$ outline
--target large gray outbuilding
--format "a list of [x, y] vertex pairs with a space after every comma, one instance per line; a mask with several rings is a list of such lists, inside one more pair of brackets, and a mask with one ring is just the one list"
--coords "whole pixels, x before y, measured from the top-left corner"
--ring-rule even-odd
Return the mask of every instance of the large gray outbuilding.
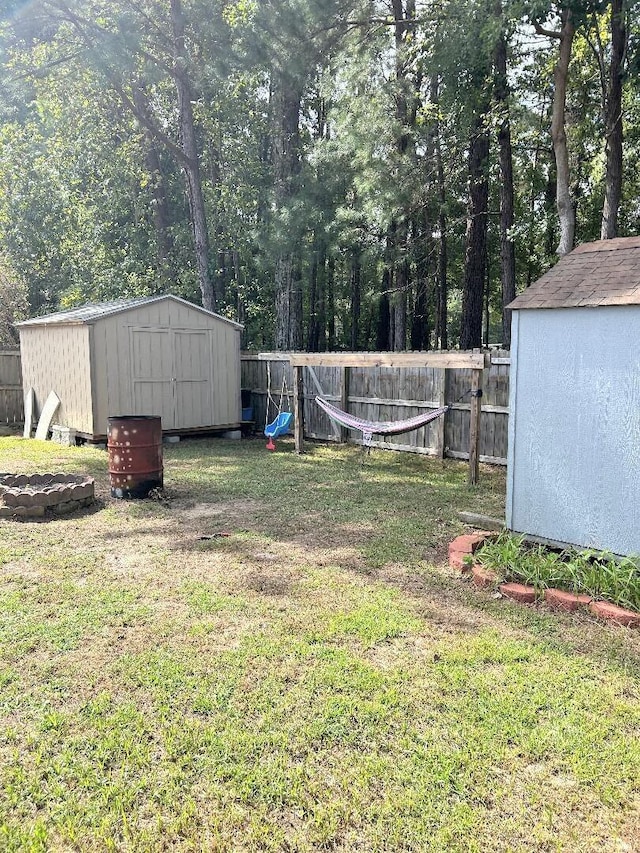
[[579, 246], [510, 304], [513, 309], [507, 495], [507, 528], [557, 542], [610, 551], [619, 555], [640, 554], [640, 236], [590, 243]]
[[108, 418], [129, 415], [161, 415], [163, 432], [179, 432], [236, 428], [241, 424], [240, 364], [240, 325], [173, 295], [153, 297], [91, 305], [32, 319], [19, 325], [24, 390], [35, 389], [36, 411], [40, 411], [51, 390], [55, 391], [61, 402], [54, 421], [91, 440], [106, 437]]

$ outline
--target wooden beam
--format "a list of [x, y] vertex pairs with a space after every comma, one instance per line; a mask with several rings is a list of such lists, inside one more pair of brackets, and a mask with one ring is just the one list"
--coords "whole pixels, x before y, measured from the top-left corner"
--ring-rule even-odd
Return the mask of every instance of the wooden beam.
[[[445, 403], [440, 401], [440, 393], [437, 400], [425, 401], [427, 400], [412, 400], [372, 397], [365, 397], [354, 395], [349, 395], [348, 403], [354, 403], [368, 405], [375, 405], [395, 407], [426, 409], [438, 409]], [[331, 399], [330, 395], [325, 399]], [[334, 395], [334, 399], [340, 399]], [[337, 404], [343, 408], [340, 403]], [[468, 410], [468, 404], [466, 408]]]
[[483, 373], [482, 369], [475, 369], [472, 374], [471, 389], [470, 422], [470, 428], [469, 432], [470, 436], [468, 482], [471, 485], [477, 485], [479, 477], [479, 453], [481, 410], [482, 387]]
[[301, 454], [304, 452], [304, 400], [303, 369], [300, 365], [293, 368], [294, 394], [294, 425], [295, 447], [296, 453]]
[[[445, 429], [446, 413], [445, 415], [437, 419], [435, 426], [436, 438], [436, 450], [435, 455], [441, 459], [445, 459], [446, 439], [446, 433]], [[446, 369], [442, 369], [434, 376], [435, 384], [438, 394], [438, 402], [437, 409], [446, 405], [447, 389], [447, 373]]]
[[[505, 466], [507, 465], [507, 461], [506, 457], [500, 457], [481, 454], [479, 456], [479, 462], [492, 465]], [[445, 456], [448, 458], [460, 460], [468, 460], [469, 456], [468, 452], [454, 451], [447, 449]]]
[[[292, 366], [362, 367], [426, 367], [449, 368], [465, 368], [477, 370], [484, 368], [488, 355], [481, 352], [448, 351], [438, 352], [387, 352], [381, 353], [349, 352], [311, 353], [293, 352], [288, 355]], [[268, 360], [268, 354], [261, 354], [257, 357], [261, 360]]]
[[492, 517], [480, 514], [469, 512], [458, 512], [458, 518], [468, 525], [485, 530], [490, 530], [501, 531], [505, 529], [505, 521]]
[[254, 361], [271, 361], [290, 362], [290, 353], [278, 351], [272, 352], [258, 352], [252, 353], [244, 350], [241, 354], [241, 360]]
[[[349, 408], [349, 395], [350, 373], [350, 368], [344, 365], [341, 369], [341, 379], [340, 390], [341, 394], [339, 407], [344, 411], [347, 412]], [[348, 440], [349, 432], [345, 427], [341, 427], [340, 434], [341, 442], [345, 444]]]

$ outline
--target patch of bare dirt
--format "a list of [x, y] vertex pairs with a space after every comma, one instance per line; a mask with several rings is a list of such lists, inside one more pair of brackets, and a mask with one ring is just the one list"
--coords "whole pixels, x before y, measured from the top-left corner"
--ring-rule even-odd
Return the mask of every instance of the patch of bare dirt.
[[204, 519], [224, 519], [226, 524], [232, 527], [245, 521], [257, 512], [260, 506], [257, 502], [249, 500], [225, 501], [224, 502], [188, 504], [188, 502], [183, 503], [176, 501], [172, 504], [172, 508], [180, 517], [188, 522], [198, 522]]
[[288, 594], [291, 588], [292, 582], [291, 576], [287, 577], [283, 572], [272, 572], [257, 570], [253, 570], [246, 573], [245, 578], [246, 587], [253, 591], [262, 593], [266, 595], [281, 596]]

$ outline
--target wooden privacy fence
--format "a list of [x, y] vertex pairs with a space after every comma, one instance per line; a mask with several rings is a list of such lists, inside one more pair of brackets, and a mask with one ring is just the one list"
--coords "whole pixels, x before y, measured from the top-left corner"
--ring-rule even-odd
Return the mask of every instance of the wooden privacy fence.
[[0, 350], [0, 423], [11, 424], [24, 422], [24, 410], [20, 352]]
[[[387, 438], [377, 436], [371, 444], [390, 449], [463, 459], [469, 459], [470, 437], [470, 410], [475, 401], [468, 394], [459, 400], [461, 396], [472, 389], [473, 375], [481, 372], [466, 368], [361, 366], [348, 368], [337, 363], [329, 366], [302, 366], [303, 376], [304, 433], [306, 437], [328, 441], [345, 441], [347, 435], [328, 418], [315, 402], [315, 396], [320, 395], [359, 418], [375, 421], [394, 421], [420, 414], [426, 409], [437, 409], [446, 403], [452, 406], [446, 415], [415, 431]], [[509, 383], [509, 351], [492, 351], [482, 372], [481, 423], [479, 442], [480, 461], [506, 465], [507, 447]], [[244, 353], [242, 357], [242, 388], [251, 393], [256, 429], [262, 429], [267, 419], [268, 373], [271, 378], [271, 394], [277, 406], [285, 379], [283, 409], [294, 411], [294, 368], [289, 361], [305, 361], [305, 354], [271, 353]], [[341, 353], [327, 354], [326, 360], [339, 362]], [[275, 418], [276, 410], [270, 404], [268, 420]], [[318, 355], [307, 357], [313, 361]], [[387, 354], [379, 354], [382, 361]]]

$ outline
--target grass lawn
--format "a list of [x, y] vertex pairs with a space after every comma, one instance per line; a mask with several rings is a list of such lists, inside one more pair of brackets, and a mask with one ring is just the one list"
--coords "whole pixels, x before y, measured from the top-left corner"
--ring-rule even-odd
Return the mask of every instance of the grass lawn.
[[262, 442], [187, 441], [165, 448], [166, 500], [114, 501], [108, 495], [106, 452], [3, 437], [0, 441], [0, 470], [18, 472], [72, 471], [96, 476], [100, 501], [91, 512], [39, 522], [0, 521], [0, 851], [571, 851], [640, 851], [640, 636], [596, 623], [588, 615], [564, 616], [500, 601], [454, 577], [445, 564], [447, 543], [463, 530], [457, 510], [503, 513], [504, 471], [485, 468], [477, 490], [466, 487], [466, 466], [403, 454], [374, 452], [365, 460], [355, 448], [313, 447], [300, 459], [286, 440], [270, 455]]

